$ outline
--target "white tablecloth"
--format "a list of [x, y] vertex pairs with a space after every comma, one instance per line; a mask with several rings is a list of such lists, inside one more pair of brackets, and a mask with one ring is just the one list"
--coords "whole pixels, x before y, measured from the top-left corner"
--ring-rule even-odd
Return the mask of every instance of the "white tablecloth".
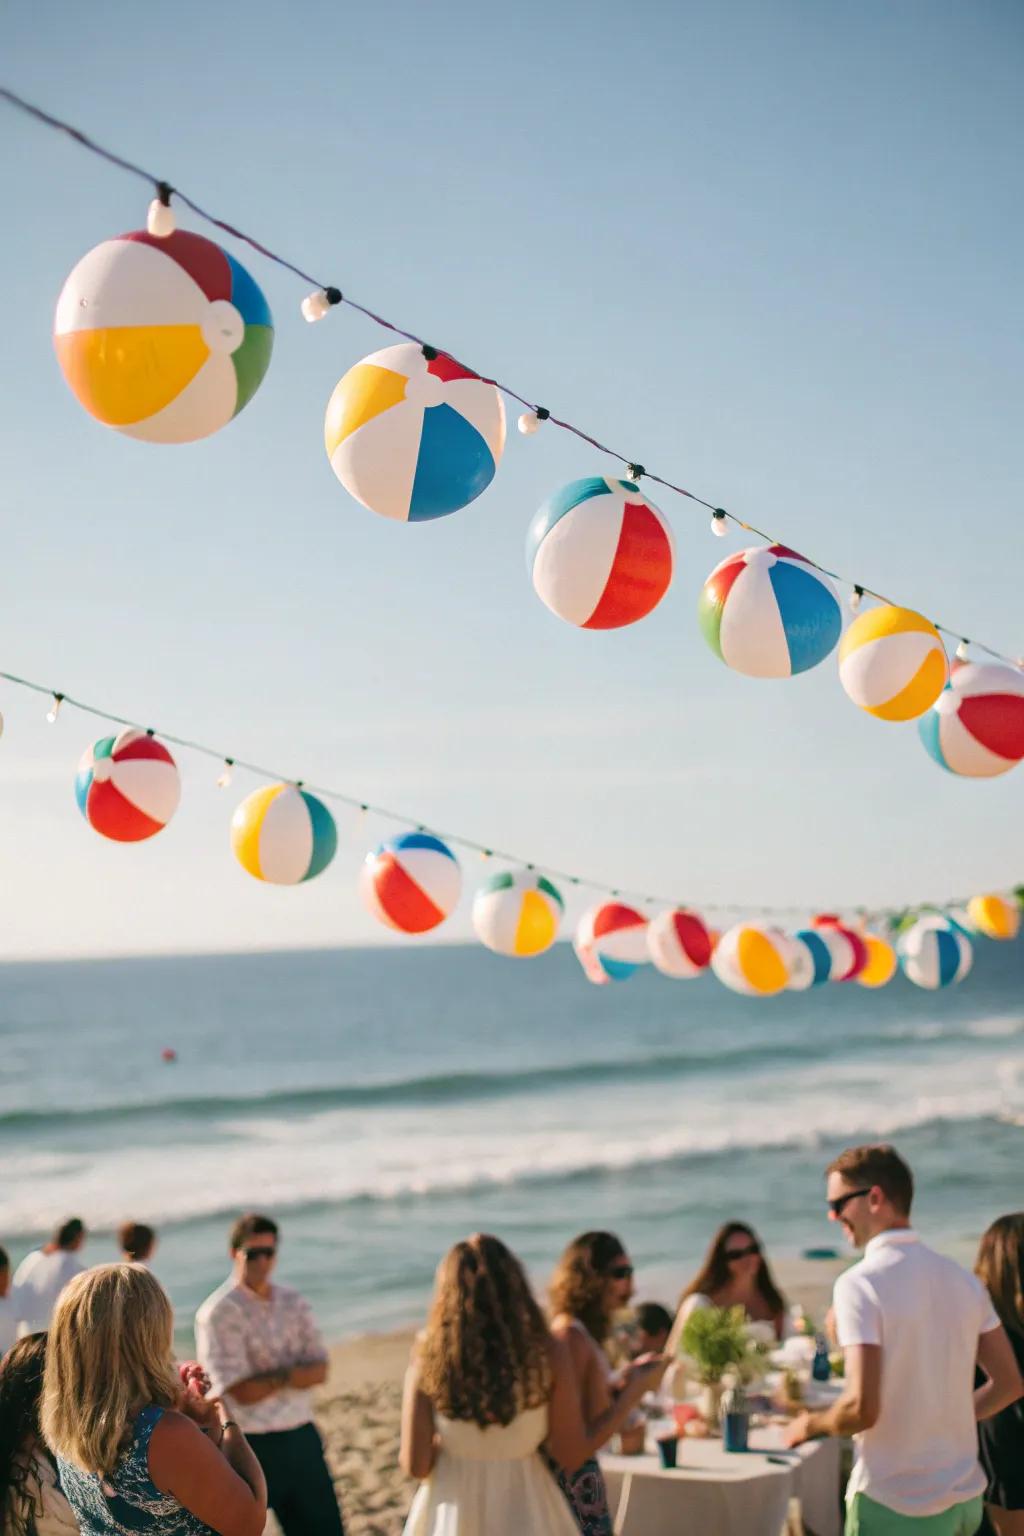
[[[794, 1452], [784, 1450], [782, 1427], [770, 1426], [751, 1431], [748, 1453], [726, 1453], [720, 1439], [683, 1438], [679, 1441], [677, 1469], [663, 1469], [656, 1451], [639, 1456], [602, 1455], [601, 1459], [617, 1536], [748, 1536], [781, 1536], [791, 1499], [799, 1499], [805, 1530], [815, 1536], [838, 1536], [841, 1528], [840, 1493], [840, 1441], [815, 1441]], [[766, 1459], [770, 1456], [778, 1457], [785, 1465]]]

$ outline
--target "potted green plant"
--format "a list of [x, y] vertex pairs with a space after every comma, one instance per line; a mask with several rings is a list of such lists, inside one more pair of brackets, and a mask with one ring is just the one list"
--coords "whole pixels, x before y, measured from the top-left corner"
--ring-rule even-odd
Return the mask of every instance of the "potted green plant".
[[753, 1352], [759, 1348], [749, 1337], [744, 1307], [738, 1306], [732, 1308], [698, 1307], [692, 1312], [683, 1329], [680, 1344], [681, 1352], [692, 1362], [697, 1378], [704, 1388], [700, 1412], [710, 1427], [719, 1424], [724, 1374], [732, 1371], [741, 1379], [748, 1374]]

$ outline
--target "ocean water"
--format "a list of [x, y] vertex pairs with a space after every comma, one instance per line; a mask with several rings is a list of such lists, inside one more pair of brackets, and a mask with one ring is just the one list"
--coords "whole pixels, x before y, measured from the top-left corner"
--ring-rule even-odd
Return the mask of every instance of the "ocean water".
[[[837, 1242], [824, 1216], [822, 1167], [846, 1143], [893, 1138], [917, 1172], [919, 1227], [941, 1246], [966, 1258], [991, 1218], [1024, 1202], [1024, 946], [978, 942], [974, 973], [949, 993], [923, 994], [900, 977], [878, 994], [851, 985], [757, 1002], [732, 995], [711, 978], [672, 983], [645, 969], [623, 986], [590, 987], [566, 945], [532, 962], [503, 961], [474, 946], [8, 965], [0, 969], [0, 1240], [17, 1258], [63, 1216], [80, 1214], [92, 1231], [86, 1257], [113, 1258], [112, 1230], [125, 1217], [151, 1222], [161, 1233], [155, 1268], [173, 1296], [184, 1342], [195, 1306], [226, 1274], [226, 1231], [240, 1209], [264, 1208], [282, 1222], [281, 1276], [309, 1293], [329, 1337], [399, 1325], [420, 1318], [438, 1257], [450, 1242], [476, 1229], [498, 1231], [543, 1282], [564, 1242], [589, 1226], [615, 1229], [631, 1250], [645, 1297], [671, 1300], [721, 1219], [747, 1218], [777, 1256]], [[165, 1045], [179, 1053], [173, 1066], [160, 1060]]]

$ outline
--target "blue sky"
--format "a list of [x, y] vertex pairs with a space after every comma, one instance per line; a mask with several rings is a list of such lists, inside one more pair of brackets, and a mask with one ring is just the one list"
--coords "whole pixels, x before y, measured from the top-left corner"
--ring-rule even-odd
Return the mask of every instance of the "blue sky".
[[[183, 4], [173, 9], [96, 3], [85, 22], [48, 0], [8, 12], [0, 30], [6, 80], [372, 306], [829, 565], [1015, 655], [1021, 650], [1022, 213], [1019, 96], [1024, 20], [1017, 4], [871, 0], [852, 8], [806, 0], [504, 6]], [[730, 673], [703, 644], [694, 610], [704, 576], [739, 539], [713, 540], [704, 510], [664, 493], [677, 541], [677, 581], [658, 612], [632, 629], [599, 635], [561, 625], [532, 594], [522, 552], [535, 507], [562, 482], [612, 465], [554, 429], [510, 441], [492, 489], [465, 511], [428, 526], [391, 525], [348, 499], [322, 451], [322, 411], [338, 377], [385, 338], [350, 310], [308, 327], [298, 313], [305, 286], [241, 250], [276, 316], [275, 358], [257, 398], [229, 428], [202, 444], [162, 450], [105, 431], [81, 411], [62, 382], [49, 339], [54, 302], [68, 270], [98, 240], [144, 223], [147, 189], [0, 105], [6, 384], [0, 450], [6, 542], [0, 577], [3, 667], [315, 782], [330, 783], [537, 860], [694, 901], [877, 904], [1003, 887], [1021, 876], [1020, 772], [992, 782], [957, 781], [930, 763], [914, 731], [863, 716], [840, 690], [833, 660], [790, 682], [760, 683]], [[0, 955], [28, 955], [371, 942], [382, 935], [353, 892], [359, 861], [384, 828], [339, 816], [342, 848], [331, 871], [305, 888], [275, 891], [247, 879], [228, 851], [229, 812], [250, 782], [217, 792], [215, 766], [183, 753], [184, 801], [170, 829], [140, 848], [108, 845], [82, 822], [71, 793], [77, 756], [101, 730], [70, 711], [47, 727], [44, 702], [2, 686]], [[469, 898], [442, 934], [468, 933]], [[466, 860], [467, 893], [484, 870]]]

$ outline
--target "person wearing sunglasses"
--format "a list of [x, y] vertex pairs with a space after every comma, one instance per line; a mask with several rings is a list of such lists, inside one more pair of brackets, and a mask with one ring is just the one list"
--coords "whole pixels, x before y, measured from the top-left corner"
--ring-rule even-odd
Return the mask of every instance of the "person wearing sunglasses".
[[[641, 1355], [615, 1374], [603, 1346], [609, 1337], [614, 1314], [627, 1306], [633, 1294], [633, 1268], [622, 1243], [613, 1233], [589, 1230], [574, 1239], [562, 1254], [549, 1287], [552, 1335], [566, 1343], [577, 1387], [585, 1432], [595, 1451], [624, 1426], [645, 1393], [658, 1387], [669, 1362], [668, 1355]], [[604, 1478], [594, 1454], [572, 1473], [554, 1468], [583, 1536], [612, 1536], [612, 1524]]]
[[752, 1228], [740, 1221], [730, 1221], [721, 1226], [713, 1238], [700, 1270], [682, 1293], [667, 1349], [670, 1356], [675, 1354], [686, 1322], [693, 1311], [701, 1307], [725, 1308], [743, 1306], [751, 1322], [770, 1323], [779, 1341], [783, 1338], [788, 1311], [786, 1301], [775, 1282], [760, 1242]]
[[[976, 1421], [987, 1419], [1021, 1396], [1024, 1387], [1010, 1343], [981, 1282], [951, 1260], [926, 1247], [909, 1224], [914, 1188], [910, 1168], [890, 1145], [871, 1145], [846, 1150], [827, 1168], [828, 1218], [840, 1225], [851, 1244], [864, 1249], [864, 1257], [837, 1279], [834, 1292], [836, 1330], [845, 1361], [844, 1395], [826, 1411], [799, 1414], [786, 1435], [790, 1447], [823, 1435], [855, 1436], [858, 1456], [847, 1489], [846, 1536], [974, 1536], [981, 1526], [986, 1478], [979, 1462]], [[983, 1374], [983, 1384], [974, 1389], [976, 1364]]]
[[342, 1519], [319, 1433], [313, 1421], [311, 1388], [327, 1379], [327, 1354], [306, 1299], [296, 1290], [271, 1281], [278, 1251], [279, 1227], [270, 1217], [250, 1212], [236, 1222], [229, 1237], [233, 1273], [198, 1309], [195, 1326], [197, 1359], [210, 1377], [210, 1397], [225, 1399], [261, 1465], [266, 1479], [268, 1502], [285, 1536], [342, 1536]]

